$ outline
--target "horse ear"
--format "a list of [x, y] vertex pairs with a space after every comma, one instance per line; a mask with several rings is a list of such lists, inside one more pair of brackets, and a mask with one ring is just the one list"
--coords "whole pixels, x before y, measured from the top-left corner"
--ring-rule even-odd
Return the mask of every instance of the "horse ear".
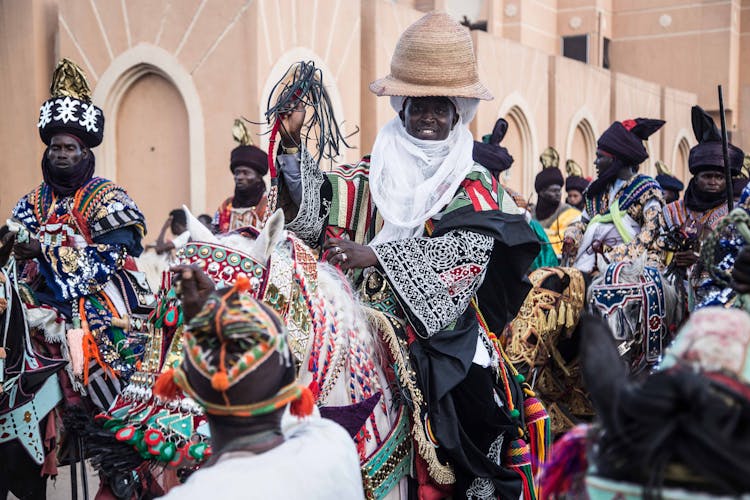
[[271, 215], [257, 238], [254, 252], [258, 257], [262, 256], [264, 260], [268, 260], [278, 243], [285, 238], [284, 221], [284, 215], [282, 210], [278, 209]]
[[184, 204], [182, 208], [185, 213], [187, 221], [187, 226], [192, 240], [217, 244], [219, 241], [208, 228], [196, 218], [193, 215], [187, 207]]

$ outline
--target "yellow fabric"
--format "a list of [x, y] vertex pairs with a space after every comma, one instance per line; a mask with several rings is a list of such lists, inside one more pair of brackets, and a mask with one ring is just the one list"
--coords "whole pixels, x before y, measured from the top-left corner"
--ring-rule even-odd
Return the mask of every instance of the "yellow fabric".
[[566, 228], [577, 218], [580, 216], [581, 212], [577, 208], [570, 207], [562, 212], [553, 223], [549, 227], [544, 229], [552, 246], [556, 255], [560, 255], [562, 251], [563, 241]]

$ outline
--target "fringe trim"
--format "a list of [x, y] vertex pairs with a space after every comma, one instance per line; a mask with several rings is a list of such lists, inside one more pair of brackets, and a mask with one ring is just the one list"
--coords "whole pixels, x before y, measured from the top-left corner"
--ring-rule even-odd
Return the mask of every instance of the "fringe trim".
[[388, 349], [394, 362], [401, 387], [408, 392], [415, 410], [411, 419], [412, 425], [411, 434], [416, 445], [417, 452], [425, 460], [430, 477], [439, 484], [446, 485], [455, 483], [455, 474], [450, 464], [444, 464], [439, 461], [434, 446], [425, 434], [420, 418], [415, 418], [421, 411], [424, 401], [422, 394], [414, 379], [414, 373], [411, 369], [407, 354], [401, 348], [402, 341], [398, 338], [391, 323], [383, 313], [370, 308], [366, 308], [367, 319], [371, 326], [377, 330]]

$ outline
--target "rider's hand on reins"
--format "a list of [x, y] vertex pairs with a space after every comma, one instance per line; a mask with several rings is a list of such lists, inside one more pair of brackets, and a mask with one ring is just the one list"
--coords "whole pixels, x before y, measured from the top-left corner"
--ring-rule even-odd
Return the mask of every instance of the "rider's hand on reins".
[[329, 238], [324, 245], [324, 258], [332, 265], [340, 267], [344, 271], [357, 268], [365, 268], [377, 265], [378, 261], [376, 254], [371, 247], [340, 238]]
[[181, 300], [185, 321], [187, 322], [199, 313], [209, 296], [215, 289], [215, 284], [208, 275], [196, 266], [186, 265], [179, 265], [171, 267], [170, 271], [178, 275], [181, 289]]
[[41, 245], [39, 241], [30, 237], [29, 241], [24, 243], [16, 242], [13, 248], [14, 255], [19, 260], [30, 260], [36, 258], [41, 257], [42, 253]]

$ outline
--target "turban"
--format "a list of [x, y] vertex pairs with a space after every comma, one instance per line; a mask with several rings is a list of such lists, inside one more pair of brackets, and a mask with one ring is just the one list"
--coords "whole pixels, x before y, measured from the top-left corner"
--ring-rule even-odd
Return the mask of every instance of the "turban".
[[[698, 144], [690, 150], [688, 162], [691, 174], [695, 175], [701, 172], [713, 170], [723, 172], [724, 167], [722, 142], [721, 135], [711, 116], [698, 106], [693, 106], [691, 114], [693, 130]], [[738, 175], [742, 169], [744, 153], [741, 149], [728, 143], [728, 153], [730, 170], [733, 175]]]
[[240, 145], [232, 150], [230, 160], [230, 168], [233, 173], [236, 166], [244, 166], [249, 167], [256, 171], [260, 176], [264, 176], [268, 171], [268, 159], [267, 154], [257, 147], [252, 145]]
[[662, 120], [642, 118], [637, 118], [633, 120], [626, 120], [622, 122], [615, 122], [602, 134], [597, 143], [598, 148], [613, 155], [621, 160], [624, 165], [638, 165], [648, 158], [648, 153], [643, 143], [646, 139], [658, 130], [666, 122]]
[[500, 173], [510, 168], [514, 160], [513, 158], [505, 147], [499, 146], [507, 131], [508, 125], [506, 119], [500, 118], [496, 122], [491, 134], [485, 135], [482, 142], [474, 141], [473, 154], [473, 160], [486, 168], [496, 176]]

